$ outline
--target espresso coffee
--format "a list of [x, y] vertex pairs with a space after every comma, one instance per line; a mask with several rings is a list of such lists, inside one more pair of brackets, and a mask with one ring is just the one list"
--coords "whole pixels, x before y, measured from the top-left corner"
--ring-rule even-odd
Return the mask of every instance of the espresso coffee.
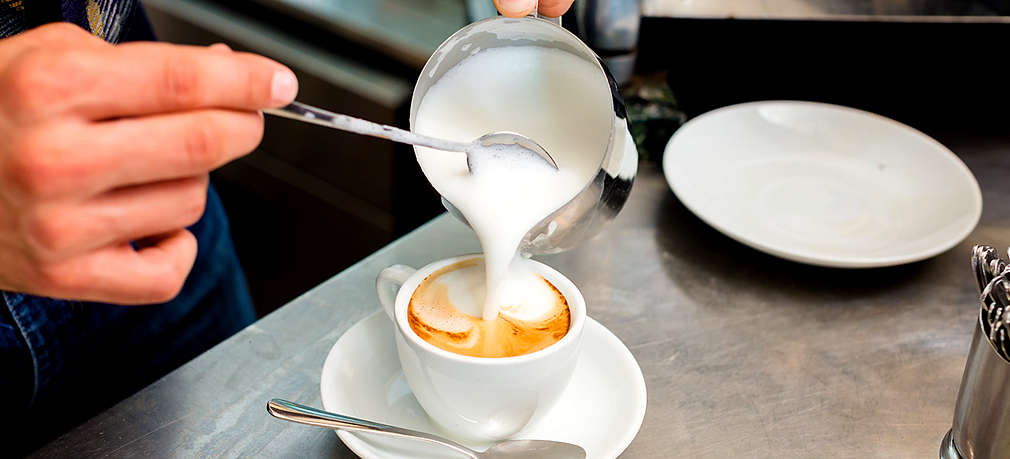
[[441, 349], [461, 355], [492, 358], [517, 356], [539, 351], [562, 339], [568, 332], [571, 318], [567, 300], [550, 282], [529, 269], [529, 261], [515, 262], [507, 290], [501, 293], [502, 306], [497, 316], [489, 321], [482, 318], [486, 286], [485, 266], [481, 258], [466, 260], [444, 267], [425, 278], [413, 292], [407, 310], [408, 322], [414, 333], [427, 342]]

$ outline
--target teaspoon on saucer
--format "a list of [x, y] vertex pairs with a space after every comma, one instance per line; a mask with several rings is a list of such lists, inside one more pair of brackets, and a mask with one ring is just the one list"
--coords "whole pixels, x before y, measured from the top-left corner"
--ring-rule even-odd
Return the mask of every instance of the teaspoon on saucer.
[[474, 459], [507, 459], [530, 458], [557, 459], [583, 459], [588, 456], [582, 447], [568, 443], [544, 440], [507, 440], [495, 444], [485, 451], [479, 452], [447, 439], [426, 433], [350, 417], [317, 409], [280, 399], [272, 399], [267, 404], [267, 410], [272, 416], [288, 421], [325, 428], [380, 434], [396, 437], [415, 439], [442, 445]]
[[398, 128], [328, 111], [295, 101], [288, 105], [280, 108], [263, 110], [264, 113], [365, 135], [383, 138], [397, 142], [427, 147], [444, 151], [466, 153], [468, 169], [473, 173], [474, 167], [473, 157], [475, 153], [484, 152], [509, 155], [518, 155], [529, 151], [534, 155], [526, 155], [530, 161], [542, 161], [557, 171], [557, 164], [544, 148], [528, 137], [515, 133], [502, 131], [486, 134], [469, 143], [451, 141], [419, 134]]

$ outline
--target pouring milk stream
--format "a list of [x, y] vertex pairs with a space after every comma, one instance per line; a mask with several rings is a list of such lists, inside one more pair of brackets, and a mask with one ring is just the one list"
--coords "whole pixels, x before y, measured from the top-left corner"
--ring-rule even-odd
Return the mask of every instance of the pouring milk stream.
[[[557, 162], [558, 170], [534, 161], [509, 160], [507, 155], [484, 154], [470, 160], [484, 162], [473, 175], [469, 173], [465, 154], [436, 151], [422, 147], [415, 147], [418, 162], [427, 178], [438, 192], [461, 212], [477, 235], [485, 256], [486, 294], [482, 305], [472, 301], [466, 313], [487, 320], [494, 320], [502, 306], [520, 303], [532, 275], [518, 259], [517, 250], [524, 235], [538, 223], [577, 195], [597, 173], [604, 153], [599, 146], [607, 144], [610, 132], [592, 127], [610, 126], [612, 111], [599, 109], [612, 104], [609, 84], [604, 74], [592, 63], [558, 49], [535, 46], [506, 46], [482, 50], [461, 61], [429, 89], [418, 109], [414, 129], [418, 133], [465, 142], [489, 132], [508, 131], [520, 133], [541, 144]], [[510, 310], [509, 315], [538, 316], [540, 311]]]

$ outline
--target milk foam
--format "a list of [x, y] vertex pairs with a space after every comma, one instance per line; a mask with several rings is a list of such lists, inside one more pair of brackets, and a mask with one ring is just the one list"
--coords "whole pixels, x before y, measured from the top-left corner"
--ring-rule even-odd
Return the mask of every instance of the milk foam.
[[[531, 269], [531, 261], [519, 259], [509, 267], [508, 281], [499, 292], [500, 315], [526, 321], [541, 320], [555, 311], [556, 293], [543, 279], [540, 275]], [[434, 282], [446, 287], [449, 301], [460, 312], [475, 317], [482, 317], [486, 292], [486, 282], [485, 267], [483, 263], [478, 263], [441, 274]], [[446, 320], [432, 326], [448, 331], [459, 329], [463, 326]]]
[[[542, 145], [556, 161], [559, 171], [537, 161], [511, 161], [510, 156], [492, 148], [481, 154], [470, 155], [478, 172], [470, 176], [465, 154], [436, 151], [415, 146], [419, 164], [432, 186], [464, 215], [480, 241], [486, 259], [485, 285], [489, 286], [480, 309], [485, 320], [492, 320], [514, 292], [526, 285], [520, 275], [511, 287], [510, 269], [522, 238], [534, 225], [569, 201], [586, 186], [597, 172], [609, 137], [612, 120], [609, 84], [596, 66], [564, 51], [544, 47], [520, 46], [484, 50], [462, 61], [430, 88], [418, 108], [414, 130], [420, 133], [467, 143], [489, 132], [510, 131], [525, 135]], [[522, 306], [508, 314], [527, 315]]]
[[571, 314], [565, 297], [548, 281], [531, 269], [534, 263], [523, 258], [512, 265], [508, 285], [502, 292], [503, 305], [498, 315], [493, 320], [483, 320], [480, 315], [483, 308], [486, 276], [483, 263], [479, 258], [466, 260], [441, 268], [424, 279], [412, 294], [407, 311], [407, 320], [411, 328], [420, 338], [437, 347], [462, 355], [493, 358], [523, 355], [546, 348], [564, 337], [570, 326]]

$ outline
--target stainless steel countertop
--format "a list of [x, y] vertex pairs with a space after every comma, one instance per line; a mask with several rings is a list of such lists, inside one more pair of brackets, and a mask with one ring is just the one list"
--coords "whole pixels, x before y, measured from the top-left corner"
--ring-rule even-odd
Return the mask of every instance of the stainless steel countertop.
[[[649, 403], [644, 424], [624, 457], [836, 457], [935, 458], [940, 440], [950, 426], [956, 394], [972, 333], [976, 292], [968, 261], [973, 242], [1005, 246], [1010, 240], [1010, 138], [939, 139], [959, 153], [979, 179], [986, 204], [981, 224], [963, 244], [931, 260], [895, 268], [844, 271], [811, 267], [783, 261], [746, 248], [712, 230], [688, 212], [671, 193], [657, 167], [644, 163], [627, 208], [602, 236], [579, 250], [544, 259], [574, 280], [585, 294], [591, 315], [618, 335], [636, 356], [646, 377]], [[474, 236], [462, 226], [444, 215], [367, 258], [162, 379], [39, 450], [36, 456], [169, 456], [354, 457], [333, 432], [277, 421], [265, 412], [265, 401], [277, 396], [319, 407], [319, 373], [328, 350], [345, 330], [378, 307], [372, 283], [379, 270], [393, 262], [415, 265], [478, 249]]]

